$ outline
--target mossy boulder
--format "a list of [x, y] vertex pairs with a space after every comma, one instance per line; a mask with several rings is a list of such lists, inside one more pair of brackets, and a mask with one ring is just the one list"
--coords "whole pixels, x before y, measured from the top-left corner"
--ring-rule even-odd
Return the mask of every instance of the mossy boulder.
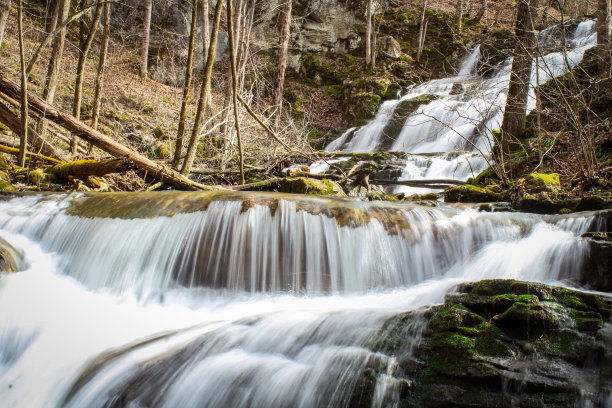
[[326, 179], [321, 180], [303, 177], [288, 177], [280, 181], [280, 191], [286, 193], [303, 194], [329, 195], [334, 196], [345, 196], [342, 187], [330, 180]]
[[0, 238], [0, 272], [10, 273], [15, 272], [19, 270], [19, 263], [21, 262], [22, 254], [18, 251], [9, 243], [5, 239]]
[[526, 191], [530, 193], [549, 192], [555, 192], [559, 190], [560, 186], [560, 181], [558, 173], [543, 174], [545, 173], [529, 173], [522, 181], [524, 184]]
[[565, 407], [587, 402], [596, 402], [603, 396], [609, 379], [601, 380], [609, 374], [612, 358], [608, 351], [612, 337], [604, 324], [610, 319], [611, 299], [593, 294], [549, 285], [511, 280], [486, 280], [458, 285], [447, 297], [443, 305], [399, 315], [388, 320], [381, 331], [375, 349], [395, 357], [399, 365], [392, 376], [411, 382], [411, 389], [400, 394], [399, 406], [416, 407], [467, 406], [474, 407], [541, 406]]
[[8, 181], [0, 179], [0, 191], [16, 191], [17, 189]]
[[354, 122], [363, 124], [374, 117], [381, 103], [382, 99], [380, 95], [372, 93], [364, 92], [365, 93], [352, 94], [347, 102], [347, 116]]
[[496, 202], [502, 200], [502, 195], [488, 187], [479, 187], [469, 184], [461, 186], [447, 188], [444, 192], [444, 201], [448, 203], [457, 203], [462, 202], [466, 203], [489, 202]]

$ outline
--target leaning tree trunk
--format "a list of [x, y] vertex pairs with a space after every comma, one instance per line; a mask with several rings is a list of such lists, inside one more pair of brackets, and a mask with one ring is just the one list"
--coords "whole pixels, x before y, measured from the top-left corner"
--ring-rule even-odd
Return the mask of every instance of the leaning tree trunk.
[[100, 110], [102, 99], [102, 92], [104, 75], [109, 43], [110, 27], [110, 18], [111, 16], [109, 3], [104, 3], [104, 26], [101, 40], [98, 65], [97, 70], [93, 103], [92, 112], [92, 128], [97, 131]]
[[143, 26], [143, 35], [141, 47], [140, 64], [140, 76], [143, 80], [147, 78], [148, 70], [148, 56], [150, 37], [150, 31], [152, 8], [152, 0], [145, 0], [145, 10]]
[[197, 144], [202, 127], [203, 117], [207, 107], [208, 98], [207, 97], [211, 90], [211, 84], [212, 70], [215, 57], [219, 29], [221, 18], [221, 13], [223, 6], [223, 0], [217, 0], [212, 30], [205, 67], [202, 73], [202, 83], [200, 95], [193, 128], [186, 155], [181, 171], [182, 175], [189, 175], [194, 161], [197, 148]]
[[610, 28], [611, 0], [598, 0], [597, 43], [599, 72], [600, 76], [605, 78], [610, 77], [611, 72], [611, 35]]
[[367, 0], [366, 5], [366, 30], [365, 47], [365, 51], [366, 65], [369, 65], [371, 61], [371, 48], [372, 26], [372, 0]]
[[283, 92], [285, 72], [287, 63], [289, 39], [290, 39], [290, 33], [292, 6], [292, 0], [285, 0], [285, 3], [281, 11], [281, 24], [279, 42], [279, 46], [277, 58], [277, 69], [274, 82], [273, 99], [274, 105], [278, 107], [277, 116], [277, 120], [280, 118], [282, 111]]
[[[93, 42], [102, 13], [103, 9], [102, 5], [98, 4], [96, 8], [92, 24], [87, 36], [84, 40], [80, 51], [75, 82], [75, 87], [73, 103], [73, 116], [80, 120], [81, 106], [83, 88], [85, 65], [89, 51]], [[78, 139], [73, 137], [71, 145], [71, 152], [73, 155], [77, 153]]]
[[501, 131], [501, 154], [506, 158], [510, 152], [509, 148], [511, 140], [516, 140], [525, 132], [526, 114], [534, 51], [537, 44], [537, 38], [534, 28], [538, 0], [519, 0], [517, 13], [516, 32], [517, 41], [515, 49], [506, 105], [504, 113]]
[[[182, 101], [177, 134], [173, 163], [173, 168], [178, 169], [183, 149], [183, 142], [188, 104], [190, 98], [190, 94], [192, 75], [193, 58], [195, 43], [195, 35], [197, 26], [198, 0], [193, 0], [192, 8], [192, 16], [188, 52], [183, 90]], [[208, 0], [204, 0], [206, 3]]]
[[12, 0], [0, 0], [0, 47], [2, 46], [4, 34], [6, 26], [10, 12], [12, 4]]
[[486, 16], [488, 9], [488, 4], [487, 0], [482, 0], [481, 5], [480, 11], [478, 13], [476, 17], [476, 21], [480, 22], [483, 18], [484, 16], [485, 20], [485, 25], [487, 25], [488, 19], [487, 21]]
[[28, 111], [27, 88], [27, 79], [23, 39], [23, 13], [22, 0], [19, 0], [18, 9], [18, 25], [19, 45], [20, 57], [21, 79], [21, 99], [20, 114], [21, 118], [20, 135], [20, 140], [18, 160], [19, 166], [24, 167], [25, 165], [28, 131]]
[[465, 5], [465, 0], [457, 0], [456, 12], [455, 17], [455, 23], [456, 29], [458, 34], [461, 34], [463, 26], [463, 17]]

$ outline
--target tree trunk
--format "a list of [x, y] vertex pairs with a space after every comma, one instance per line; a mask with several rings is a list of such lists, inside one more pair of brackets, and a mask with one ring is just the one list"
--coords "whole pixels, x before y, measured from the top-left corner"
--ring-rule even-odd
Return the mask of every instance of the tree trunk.
[[[45, 114], [47, 118], [88, 142], [116, 157], [131, 159], [135, 167], [160, 180], [184, 190], [213, 190], [219, 188], [212, 188], [192, 181], [163, 164], [154, 162], [149, 159], [102, 134], [49, 104], [34, 95], [28, 95], [28, 101], [29, 109], [40, 115]], [[17, 98], [20, 94], [20, 87], [0, 75], [0, 91], [10, 97]]]
[[152, 9], [152, 0], [145, 0], [145, 10], [143, 26], [143, 35], [141, 48], [140, 65], [140, 76], [143, 80], [147, 78], [148, 70], [148, 56], [150, 37], [150, 29]]
[[610, 28], [611, 0], [598, 0], [597, 38], [599, 75], [604, 78], [610, 77], [611, 65], [611, 37]]
[[[88, 54], [92, 44], [102, 15], [103, 5], [98, 4], [96, 8], [92, 24], [86, 38], [84, 40], [80, 51], [75, 82], [75, 89], [73, 103], [73, 116], [80, 120], [81, 107], [83, 87], [85, 66]], [[74, 156], [77, 152], [78, 139], [74, 137], [71, 144], [71, 152]]]
[[109, 3], [104, 3], [104, 24], [100, 47], [94, 95], [92, 111], [92, 120], [91, 125], [94, 130], [97, 130], [102, 97], [103, 82], [106, 62], [108, 50], [110, 30], [110, 20], [111, 16]]
[[[65, 42], [66, 32], [66, 27], [63, 27], [56, 36], [53, 41], [53, 46], [49, 62], [45, 86], [43, 92], [43, 98], [47, 103], [52, 104], [53, 102], [59, 79], [59, 75]], [[68, 18], [70, 6], [70, 0], [58, 0], [60, 3], [59, 8], [58, 21], [62, 22]]]
[[0, 0], [0, 48], [1, 48], [3, 41], [4, 34], [6, 25], [10, 12], [12, 4], [12, 0]]
[[[43, 154], [65, 162], [69, 161], [69, 158], [63, 154], [60, 150], [56, 148], [41, 137], [36, 132], [32, 127], [28, 127], [26, 135], [27, 137], [27, 143], [31, 146], [31, 150], [39, 151]], [[0, 103], [0, 122], [4, 123], [13, 132], [21, 137], [24, 135], [21, 119], [14, 114], [6, 105]]]
[[277, 120], [279, 120], [282, 111], [283, 93], [285, 72], [287, 63], [289, 39], [290, 39], [290, 33], [292, 6], [292, 0], [285, 0], [285, 3], [281, 11], [281, 24], [279, 42], [279, 46], [277, 58], [277, 69], [274, 82], [273, 99], [274, 105], [278, 107], [277, 116]]
[[510, 152], [509, 148], [511, 140], [516, 140], [521, 137], [525, 130], [526, 114], [534, 51], [537, 44], [537, 38], [534, 28], [538, 0], [519, 0], [517, 13], [516, 32], [517, 42], [515, 48], [507, 99], [501, 131], [501, 144], [502, 150], [501, 154], [507, 157]]
[[24, 167], [25, 165], [26, 153], [28, 134], [28, 111], [27, 88], [27, 77], [24, 52], [23, 35], [23, 25], [22, 21], [23, 19], [22, 0], [19, 0], [18, 9], [18, 25], [19, 45], [20, 57], [21, 79], [21, 99], [20, 114], [21, 118], [20, 127], [20, 140], [18, 160], [19, 166]]
[[112, 158], [99, 161], [93, 160], [81, 160], [62, 164], [58, 164], [46, 170], [47, 173], [51, 174], [55, 177], [60, 179], [67, 180], [70, 178], [86, 179], [89, 177], [94, 176], [101, 177], [107, 174], [123, 172], [133, 169], [133, 164], [130, 159], [122, 158]]
[[198, 141], [202, 126], [204, 112], [206, 111], [208, 99], [207, 96], [210, 92], [211, 88], [211, 81], [213, 64], [215, 59], [216, 48], [223, 4], [223, 0], [217, 0], [210, 42], [208, 49], [206, 64], [202, 73], [202, 83], [200, 95], [193, 128], [186, 155], [181, 171], [182, 175], [188, 175], [192, 167], [195, 156]]
[[367, 0], [366, 5], [366, 32], [365, 51], [366, 65], [369, 65], [371, 61], [371, 48], [372, 26], [372, 0]]
[[420, 60], [424, 44], [425, 36], [425, 31], [426, 13], [428, 2], [428, 0], [423, 0], [422, 12], [421, 12], [419, 28], [418, 44], [418, 48], [416, 61], [419, 62]]
[[457, 5], [455, 17], [455, 25], [457, 32], [457, 34], [461, 34], [463, 26], [462, 24], [463, 22], [463, 17], [465, 5], [465, 0], [457, 0]]
[[[188, 104], [190, 98], [190, 94], [192, 74], [193, 56], [195, 44], [195, 35], [197, 26], [198, 0], [193, 0], [192, 9], [192, 15], [187, 62], [183, 91], [181, 109], [180, 114], [173, 163], [173, 168], [178, 169], [183, 149], [183, 142]], [[205, 4], [208, 0], [204, 0]]]
[[[243, 154], [238, 113], [237, 90], [237, 75], [234, 37], [234, 29], [239, 29], [228, 24], [232, 24], [232, 0], [227, 0], [227, 15], [229, 39], [230, 65], [232, 81], [232, 89], [233, 105], [235, 129], [237, 137], [239, 156], [239, 161], [241, 180], [241, 184], [245, 184]], [[290, 0], [288, 2], [290, 5]]]
[[52, 13], [47, 22], [45, 30], [47, 33], [51, 33], [56, 29], [58, 21], [59, 11], [61, 0], [55, 0], [55, 2]]
[[487, 0], [482, 0], [481, 4], [481, 8], [479, 12], [476, 17], [476, 21], [480, 22], [483, 18], [484, 16], [485, 20], [485, 26], [487, 25], [487, 21], [486, 16], [488, 9], [488, 4]]

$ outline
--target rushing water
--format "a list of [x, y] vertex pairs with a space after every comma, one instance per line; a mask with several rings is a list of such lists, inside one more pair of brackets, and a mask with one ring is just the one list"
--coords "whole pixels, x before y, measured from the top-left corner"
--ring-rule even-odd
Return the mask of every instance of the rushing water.
[[[513, 59], [508, 59], [495, 68], [491, 77], [483, 78], [476, 73], [481, 57], [480, 46], [475, 46], [462, 63], [456, 76], [428, 82], [408, 89], [401, 99], [384, 102], [373, 120], [359, 129], [351, 128], [340, 137], [329, 144], [326, 149], [332, 151], [361, 152], [378, 151], [382, 149], [418, 154], [428, 152], [428, 156], [408, 158], [401, 180], [426, 179], [446, 179], [465, 180], [476, 175], [487, 167], [487, 158], [493, 145], [492, 131], [501, 127]], [[539, 37], [540, 47], [544, 56], [534, 61], [528, 103], [528, 111], [534, 110], [536, 103], [534, 87], [567, 72], [581, 62], [586, 50], [596, 45], [596, 22], [586, 21], [577, 24], [576, 28], [568, 37], [566, 54], [560, 51], [559, 43], [561, 35], [557, 26], [542, 31]], [[435, 95], [439, 98], [421, 106], [406, 119], [400, 132], [391, 143], [384, 139], [383, 130], [391, 119], [396, 108], [404, 101], [408, 101], [424, 95]], [[425, 190], [399, 186], [395, 191], [410, 194], [423, 192]], [[432, 156], [431, 152], [440, 152]]]
[[[22, 271], [0, 277], [0, 405], [11, 407], [89, 407], [150, 406], [158, 407], [299, 406], [348, 406], [364, 367], [379, 366], [379, 378], [373, 405], [391, 403], [397, 396], [385, 373], [394, 369], [394, 358], [367, 349], [372, 335], [393, 314], [440, 302], [447, 290], [458, 282], [488, 278], [512, 278], [545, 282], [572, 281], [586, 252], [580, 233], [598, 226], [594, 214], [548, 217], [517, 213], [485, 213], [464, 207], [369, 204], [350, 201], [260, 194], [225, 195], [164, 193], [155, 195], [29, 196], [0, 202], [0, 237], [15, 247]], [[95, 218], [97, 206], [108, 198], [117, 204]]]

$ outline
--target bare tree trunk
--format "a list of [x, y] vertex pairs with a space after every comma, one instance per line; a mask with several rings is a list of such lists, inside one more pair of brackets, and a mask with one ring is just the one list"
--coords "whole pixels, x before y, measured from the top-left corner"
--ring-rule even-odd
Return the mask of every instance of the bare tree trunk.
[[507, 157], [510, 152], [509, 146], [512, 140], [516, 140], [525, 132], [526, 112], [534, 52], [537, 44], [537, 37], [534, 28], [538, 0], [519, 0], [518, 7], [516, 27], [517, 42], [514, 53], [514, 57], [506, 105], [501, 130], [501, 145], [502, 149], [501, 154]]
[[418, 44], [418, 48], [416, 61], [419, 62], [420, 60], [424, 44], [425, 36], [425, 31], [426, 13], [428, 2], [428, 0], [423, 0], [423, 5], [421, 14], [420, 19], [419, 29]]
[[145, 0], [145, 10], [143, 26], [143, 37], [141, 46], [140, 67], [140, 76], [143, 80], [147, 78], [148, 70], [148, 56], [150, 37], [150, 31], [152, 8], [152, 0]]
[[[101, 17], [103, 9], [102, 5], [98, 4], [96, 8], [93, 20], [88, 34], [81, 47], [79, 57], [75, 82], [75, 89], [73, 103], [73, 116], [80, 120], [81, 107], [83, 87], [85, 66], [87, 60], [87, 56], [89, 52], [95, 36]], [[71, 147], [71, 152], [74, 156], [77, 152], [78, 140], [76, 136], [72, 138]]]
[[102, 99], [102, 92], [104, 75], [109, 43], [111, 10], [109, 3], [104, 3], [104, 26], [101, 40], [95, 87], [92, 111], [92, 128], [97, 131], [100, 110]]
[[0, 47], [2, 46], [5, 29], [6, 25], [10, 12], [12, 4], [12, 0], [0, 0]]
[[[192, 9], [192, 15], [187, 62], [183, 91], [181, 109], [179, 119], [178, 129], [173, 164], [173, 168], [178, 169], [183, 149], [183, 142], [188, 104], [190, 98], [190, 94], [192, 74], [193, 57], [195, 44], [195, 35], [197, 26], [198, 0], [193, 0]], [[205, 4], [208, 0], [204, 0]]]
[[372, 34], [371, 45], [372, 43], [371, 50], [371, 58], [370, 56], [371, 62], [371, 71], [375, 71], [376, 66], [377, 50], [377, 30], [372, 30]]
[[285, 72], [287, 63], [289, 39], [290, 39], [290, 33], [292, 6], [292, 0], [285, 0], [285, 3], [281, 11], [281, 24], [279, 42], [279, 46], [277, 58], [277, 69], [274, 82], [273, 97], [273, 103], [278, 107], [277, 116], [277, 122], [281, 115], [282, 111], [283, 93]]
[[463, 26], [463, 17], [465, 5], [465, 0], [457, 0], [457, 5], [455, 17], [455, 26], [458, 34], [461, 34]]
[[597, 40], [599, 72], [600, 76], [605, 78], [610, 77], [611, 63], [611, 36], [610, 27], [611, 1], [609, 0], [599, 0], [598, 5]]
[[18, 166], [25, 167], [27, 141], [28, 123], [28, 111], [27, 88], [27, 79], [23, 39], [23, 25], [22, 21], [23, 19], [22, 0], [19, 0], [18, 9], [18, 20], [19, 42], [20, 57], [21, 79], [21, 103], [20, 108], [21, 124], [20, 143], [19, 147]]
[[55, 29], [57, 26], [58, 21], [59, 11], [61, 0], [56, 0], [53, 9], [52, 13], [50, 17], [47, 22], [45, 30], [48, 33], [52, 33]]
[[485, 25], [487, 25], [488, 20], [487, 22], [486, 16], [488, 9], [488, 4], [487, 0], [482, 0], [481, 3], [481, 7], [476, 17], [476, 21], [480, 22], [484, 16], [485, 19]]
[[[47, 74], [45, 84], [43, 91], [43, 98], [47, 103], [51, 104], [53, 103], [59, 80], [59, 75], [65, 42], [66, 32], [67, 30], [65, 26], [60, 29], [53, 41], [53, 45], [51, 55], [49, 61]], [[70, 7], [70, 0], [58, 0], [58, 15], [57, 20], [62, 22], [68, 19]], [[38, 124], [38, 133], [43, 137], [45, 137], [46, 129], [46, 125], [43, 114]]]
[[208, 100], [206, 96], [210, 93], [211, 85], [212, 70], [215, 57], [218, 35], [221, 17], [221, 13], [223, 6], [223, 0], [217, 0], [214, 17], [212, 30], [206, 63], [202, 75], [202, 83], [200, 95], [193, 128], [186, 155], [181, 171], [182, 175], [188, 175], [193, 165], [197, 148], [197, 144], [202, 126], [203, 116], [206, 110]]
[[[234, 113], [234, 122], [238, 145], [240, 174], [241, 178], [241, 184], [245, 184], [243, 152], [241, 139], [239, 119], [238, 115], [237, 86], [237, 81], [236, 58], [234, 50], [234, 28], [238, 28], [236, 27], [228, 26], [229, 39], [230, 63], [232, 82], [233, 109]], [[230, 25], [232, 22], [232, 0], [227, 0], [227, 20]]]
[[366, 32], [365, 51], [366, 65], [369, 65], [371, 61], [371, 48], [372, 26], [372, 0], [367, 0], [366, 5]]

